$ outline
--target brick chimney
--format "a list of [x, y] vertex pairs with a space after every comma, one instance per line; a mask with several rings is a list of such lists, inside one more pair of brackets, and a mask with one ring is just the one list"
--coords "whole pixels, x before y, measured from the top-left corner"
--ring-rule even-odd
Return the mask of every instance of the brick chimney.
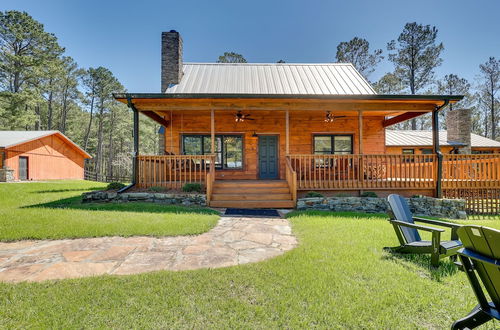
[[179, 33], [174, 30], [167, 32], [162, 32], [161, 61], [161, 91], [163, 94], [170, 84], [177, 84], [181, 81], [183, 73], [182, 48], [182, 39]]
[[463, 147], [459, 148], [459, 154], [471, 154], [471, 110], [469, 109], [455, 109], [453, 110], [449, 110], [446, 115], [447, 137], [448, 141], [459, 142], [466, 145]]

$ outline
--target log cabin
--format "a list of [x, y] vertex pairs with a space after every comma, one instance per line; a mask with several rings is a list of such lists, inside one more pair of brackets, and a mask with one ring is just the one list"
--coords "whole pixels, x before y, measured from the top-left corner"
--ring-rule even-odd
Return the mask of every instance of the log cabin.
[[[468, 180], [463, 171], [477, 170], [472, 164], [477, 158], [472, 157], [445, 159], [440, 150], [439, 113], [443, 108], [462, 99], [461, 95], [380, 95], [350, 63], [184, 63], [182, 59], [183, 40], [177, 31], [162, 32], [161, 79], [161, 93], [114, 93], [115, 99], [128, 105], [134, 112], [134, 151], [135, 155], [133, 184], [141, 188], [160, 186], [177, 189], [186, 183], [197, 182], [205, 185], [208, 205], [216, 207], [271, 208], [293, 208], [298, 197], [309, 191], [321, 191], [325, 194], [345, 194], [358, 195], [365, 191], [376, 191], [380, 195], [396, 192], [409, 196], [416, 194], [442, 197], [444, 191]], [[432, 153], [428, 155], [387, 154], [385, 130], [398, 123], [432, 113]], [[147, 116], [163, 126], [162, 155], [139, 155], [139, 114]], [[497, 158], [479, 159], [489, 171], [491, 187], [498, 185], [500, 167]], [[443, 174], [463, 176], [459, 178], [443, 178]]]
[[92, 157], [62, 133], [58, 131], [0, 131], [0, 182], [11, 181], [45, 180], [66, 179], [84, 179], [84, 160]]

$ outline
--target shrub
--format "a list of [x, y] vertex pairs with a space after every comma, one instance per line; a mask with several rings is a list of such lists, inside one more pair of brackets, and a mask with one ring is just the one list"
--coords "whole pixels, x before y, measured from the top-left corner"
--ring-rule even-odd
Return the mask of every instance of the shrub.
[[353, 197], [349, 194], [345, 193], [339, 193], [335, 195], [333, 196], [335, 197]]
[[305, 194], [305, 197], [309, 198], [314, 197], [324, 197], [324, 195], [318, 192], [314, 191], [310, 191]]
[[424, 198], [424, 196], [422, 195], [414, 195], [410, 198]]
[[201, 193], [202, 192], [202, 188], [201, 184], [197, 183], [186, 183], [182, 188], [183, 191], [186, 192], [197, 192]]
[[165, 188], [160, 186], [153, 186], [151, 187], [147, 190], [154, 192], [161, 192], [165, 190]]
[[378, 197], [376, 193], [371, 191], [365, 191], [367, 192], [363, 192], [360, 196], [361, 197]]
[[125, 187], [126, 185], [120, 182], [113, 182], [109, 183], [106, 189], [107, 190], [118, 190]]

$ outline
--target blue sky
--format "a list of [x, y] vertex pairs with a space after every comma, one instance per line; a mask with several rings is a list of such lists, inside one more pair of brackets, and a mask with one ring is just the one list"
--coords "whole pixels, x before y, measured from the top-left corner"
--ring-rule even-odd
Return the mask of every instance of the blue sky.
[[[386, 49], [387, 42], [397, 38], [405, 23], [414, 21], [437, 26], [439, 30], [438, 39], [444, 43], [443, 64], [437, 71], [438, 76], [454, 72], [473, 82], [479, 71], [478, 65], [486, 61], [489, 56], [500, 57], [500, 19], [500, 0], [429, 0], [407, 1], [402, 0], [356, 1], [313, 0], [263, 1], [259, 0], [245, 1], [149, 1], [67, 0], [63, 1], [37, 0], [2, 0], [0, 10], [24, 10], [44, 24], [47, 31], [54, 33], [70, 55], [83, 67], [108, 66], [130, 92], [158, 92], [160, 88], [160, 32], [174, 29], [180, 32], [184, 40], [184, 60], [194, 62], [213, 62], [225, 51], [235, 51], [243, 54], [249, 62], [275, 62], [280, 59], [290, 62], [333, 62], [337, 44], [357, 36], [368, 39], [372, 47]], [[392, 64], [385, 61], [369, 79], [375, 80], [384, 73], [392, 70]]]

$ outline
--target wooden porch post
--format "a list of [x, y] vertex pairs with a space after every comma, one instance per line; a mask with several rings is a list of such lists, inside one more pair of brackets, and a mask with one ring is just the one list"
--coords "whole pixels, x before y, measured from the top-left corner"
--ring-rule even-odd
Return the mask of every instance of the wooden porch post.
[[289, 146], [289, 110], [287, 109], [285, 114], [287, 115], [285, 117], [286, 121], [286, 146], [285, 148], [287, 157], [290, 153]]
[[136, 184], [138, 180], [138, 167], [139, 145], [139, 114], [137, 110], [132, 102], [130, 97], [128, 97], [127, 100], [128, 107], [133, 111], [133, 153], [132, 176], [132, 184]]
[[211, 153], [214, 154], [215, 154], [216, 150], [215, 149], [215, 118], [214, 109], [211, 109]]
[[440, 150], [439, 139], [439, 125], [438, 108], [432, 112], [432, 121], [433, 143], [433, 151], [437, 156], [437, 160], [436, 183], [436, 197], [441, 199], [442, 195], [442, 162], [443, 156]]
[[[363, 145], [363, 111], [359, 110], [361, 111], [358, 111], [358, 152], [359, 156], [358, 161], [358, 180], [361, 186], [362, 189], [363, 187], [364, 172]], [[364, 192], [361, 188], [359, 191], [360, 195]]]
[[363, 153], [363, 116], [362, 118], [363, 111], [359, 111], [358, 114], [358, 124], [359, 138], [358, 145], [359, 143], [358, 149], [359, 147], [359, 151], [358, 153], [362, 155]]

